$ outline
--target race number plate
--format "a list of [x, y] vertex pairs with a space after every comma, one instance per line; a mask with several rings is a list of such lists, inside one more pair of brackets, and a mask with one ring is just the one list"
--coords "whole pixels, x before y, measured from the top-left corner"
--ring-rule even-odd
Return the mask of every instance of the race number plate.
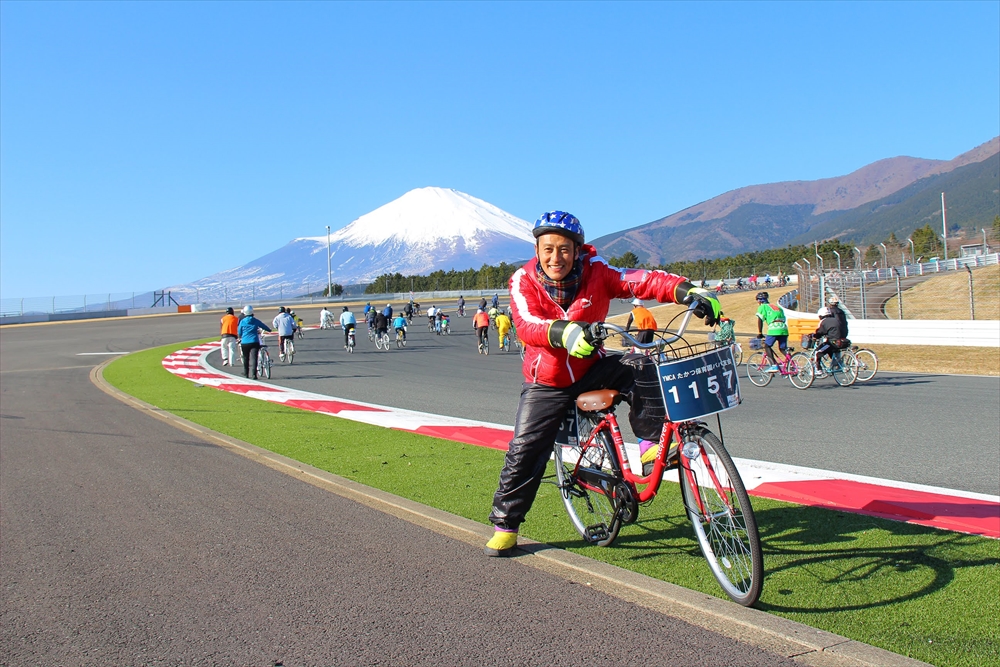
[[662, 364], [658, 368], [661, 388], [669, 420], [675, 422], [690, 421], [735, 407], [740, 403], [737, 369], [730, 346], [726, 346], [695, 356]]
[[562, 446], [576, 447], [579, 443], [578, 438], [578, 434], [577, 413], [575, 404], [572, 404], [567, 410], [555, 438], [555, 444]]

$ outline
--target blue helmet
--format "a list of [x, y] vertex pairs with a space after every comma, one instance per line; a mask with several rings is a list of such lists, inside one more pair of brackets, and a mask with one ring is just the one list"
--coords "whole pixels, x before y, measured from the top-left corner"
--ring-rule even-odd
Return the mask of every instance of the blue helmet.
[[585, 240], [584, 231], [578, 219], [571, 214], [560, 211], [552, 211], [542, 214], [536, 221], [533, 228], [533, 234], [536, 239], [543, 234], [556, 233], [570, 238], [580, 245], [584, 244]]

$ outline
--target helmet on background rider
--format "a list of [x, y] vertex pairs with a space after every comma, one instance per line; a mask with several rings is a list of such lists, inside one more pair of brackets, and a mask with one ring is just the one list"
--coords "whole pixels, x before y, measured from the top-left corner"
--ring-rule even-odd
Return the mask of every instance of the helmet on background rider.
[[550, 211], [542, 214], [535, 222], [532, 232], [535, 239], [544, 234], [555, 233], [572, 239], [579, 245], [583, 245], [585, 241], [584, 231], [578, 219], [571, 214], [561, 211]]
[[834, 305], [839, 304], [839, 298], [835, 295], [831, 295], [827, 300], [828, 304]]
[[344, 306], [342, 310], [342, 312], [349, 312], [349, 308], [346, 306]]
[[767, 291], [763, 291], [756, 294], [756, 301], [759, 303], [767, 303], [769, 300], [769, 295]]
[[833, 315], [832, 310], [828, 307], [824, 306], [817, 311], [817, 315], [821, 318], [829, 317]]
[[242, 312], [244, 316], [248, 316], [253, 314], [253, 307], [249, 305], [247, 305], [243, 308]]
[[640, 306], [642, 305], [642, 301], [638, 298], [634, 298], [631, 303], [631, 305], [636, 306]]
[[280, 313], [284, 313], [286, 312], [284, 307], [282, 306], [280, 306], [278, 312]]
[[234, 315], [234, 310], [232, 307], [228, 307], [226, 310], [226, 314], [230, 315]]

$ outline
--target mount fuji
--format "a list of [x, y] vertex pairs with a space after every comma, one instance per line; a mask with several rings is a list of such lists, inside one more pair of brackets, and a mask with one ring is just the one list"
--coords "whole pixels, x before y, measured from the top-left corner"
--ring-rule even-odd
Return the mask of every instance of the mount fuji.
[[[473, 196], [451, 189], [427, 187], [413, 190], [359, 218], [332, 234], [330, 241], [332, 281], [343, 285], [368, 282], [385, 273], [418, 275], [440, 270], [478, 268], [485, 264], [525, 260], [533, 255], [531, 224]], [[289, 297], [323, 290], [327, 282], [327, 236], [295, 238], [284, 247], [239, 267], [227, 270], [188, 284], [167, 289], [188, 302], [243, 298]]]

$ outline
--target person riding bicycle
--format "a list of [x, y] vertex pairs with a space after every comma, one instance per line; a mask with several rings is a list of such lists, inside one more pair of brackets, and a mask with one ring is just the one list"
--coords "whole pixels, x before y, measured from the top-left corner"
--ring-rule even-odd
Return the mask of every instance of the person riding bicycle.
[[398, 337], [399, 335], [405, 342], [406, 336], [407, 319], [401, 314], [395, 316], [392, 322], [392, 325]]
[[509, 334], [512, 327], [512, 322], [509, 316], [502, 312], [499, 312], [494, 319], [498, 334], [498, 341], [502, 346], [504, 339], [504, 337]]
[[491, 306], [487, 312], [490, 322], [490, 326], [495, 328], [495, 323], [496, 317], [501, 311], [495, 306]]
[[840, 306], [840, 301], [838, 295], [831, 295], [827, 301], [827, 303], [833, 314], [837, 318], [840, 325], [842, 338], [849, 338], [849, 330], [846, 311]]
[[465, 317], [465, 299], [461, 294], [458, 299], [457, 307], [458, 309], [458, 313], [460, 317]]
[[446, 319], [446, 315], [443, 308], [436, 308], [435, 311], [435, 326], [434, 326], [436, 334], [440, 335], [442, 332], [444, 323]]
[[366, 313], [366, 323], [367, 327], [370, 331], [374, 331], [376, 317], [378, 313], [375, 308], [370, 308]]
[[594, 338], [589, 325], [606, 319], [612, 299], [651, 299], [661, 302], [696, 303], [694, 314], [713, 327], [721, 309], [717, 298], [681, 277], [658, 270], [621, 269], [610, 266], [591, 245], [585, 245], [584, 231], [578, 219], [560, 210], [542, 214], [533, 226], [537, 255], [510, 277], [510, 288], [515, 324], [520, 339], [527, 346], [522, 368], [525, 381], [520, 395], [513, 438], [509, 444], [489, 518], [496, 532], [483, 549], [488, 556], [510, 555], [517, 542], [517, 532], [536, 496], [550, 456], [557, 431], [578, 394], [602, 388], [615, 389], [628, 399], [634, 384], [632, 367], [624, 363], [622, 355], [608, 354]]
[[721, 294], [725, 292], [725, 281], [724, 279], [720, 279], [716, 286], [715, 290], [717, 294]]
[[239, 320], [238, 330], [244, 367], [244, 377], [249, 378], [252, 368], [253, 379], [258, 379], [257, 370], [257, 363], [261, 340], [258, 330], [272, 331], [268, 326], [253, 316], [253, 307], [247, 304], [242, 311], [243, 317]]
[[319, 311], [319, 325], [321, 329], [333, 329], [333, 313], [326, 309], [326, 306], [323, 306], [323, 310]]
[[[765, 354], [772, 365], [765, 371], [771, 373], [778, 373], [779, 369], [772, 347], [776, 341], [782, 354], [787, 354], [788, 327], [785, 314], [781, 306], [769, 303], [769, 293], [761, 291], [757, 293], [756, 300], [759, 305], [756, 315], [757, 319], [758, 339], [764, 339]], [[767, 327], [767, 333], [766, 338], [763, 332], [765, 323]]]
[[280, 307], [278, 313], [272, 322], [272, 326], [277, 330], [279, 337], [278, 345], [279, 353], [279, 359], [284, 360], [285, 344], [286, 341], [293, 341], [297, 325], [291, 314], [286, 311], [284, 307]]
[[477, 334], [477, 340], [480, 351], [483, 351], [487, 343], [486, 337], [490, 322], [488, 314], [481, 308], [479, 308], [473, 318], [473, 327]]
[[304, 328], [303, 330], [304, 323], [301, 317], [297, 315], [294, 310], [288, 310], [289, 315], [291, 316], [296, 325], [296, 329], [295, 331], [300, 337], [304, 337]]
[[735, 341], [735, 327], [736, 321], [728, 317], [723, 313], [720, 313], [719, 324], [719, 330], [716, 332], [714, 341], [722, 345], [732, 345]]
[[497, 293], [495, 293], [492, 298], [492, 300], [491, 304], [493, 308], [498, 308], [499, 304], [499, 297]]
[[638, 330], [636, 338], [640, 343], [651, 343], [653, 339], [654, 333], [659, 327], [654, 317], [649, 310], [644, 307], [641, 300], [637, 298], [632, 300], [632, 304], [633, 308], [629, 315], [625, 328], [628, 331], [634, 322]]
[[815, 358], [816, 362], [816, 371], [819, 377], [824, 377], [829, 368], [825, 367], [822, 363], [823, 356], [829, 356], [832, 364], [834, 355], [838, 352], [846, 338], [841, 328], [839, 319], [830, 307], [824, 306], [819, 309], [817, 314], [820, 318], [820, 323], [813, 335], [818, 339]]
[[746, 288], [747, 286], [743, 278], [739, 276], [735, 285], [738, 290], [742, 290]]
[[382, 314], [387, 318], [387, 320], [391, 321], [393, 317], [393, 309], [391, 304], [387, 303], [386, 307], [382, 310]]
[[344, 330], [345, 341], [344, 346], [347, 350], [349, 343], [349, 338], [350, 332], [356, 328], [356, 319], [347, 306], [344, 306], [340, 317], [340, 323]]
[[366, 319], [368, 314], [372, 308], [370, 302], [366, 302], [365, 306], [363, 310], [363, 314], [365, 315]]
[[375, 335], [379, 336], [383, 334], [387, 334], [389, 324], [389, 320], [383, 312], [378, 312], [375, 317], [374, 321]]
[[413, 303], [411, 299], [404, 307], [403, 313], [407, 320], [412, 319], [413, 311]]
[[436, 325], [436, 316], [437, 308], [432, 304], [426, 311], [429, 326], [431, 330], [435, 329]]

